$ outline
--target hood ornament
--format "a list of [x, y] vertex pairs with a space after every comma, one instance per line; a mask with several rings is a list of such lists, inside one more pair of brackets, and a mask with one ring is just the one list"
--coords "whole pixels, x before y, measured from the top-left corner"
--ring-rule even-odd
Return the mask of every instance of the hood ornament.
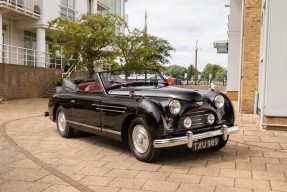
[[204, 102], [196, 102], [197, 104], [201, 106], [203, 103]]

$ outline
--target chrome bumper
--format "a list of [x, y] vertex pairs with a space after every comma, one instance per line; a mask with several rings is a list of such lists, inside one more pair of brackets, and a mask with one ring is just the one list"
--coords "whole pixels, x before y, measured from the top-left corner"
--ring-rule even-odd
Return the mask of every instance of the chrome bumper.
[[157, 148], [163, 148], [177, 146], [182, 145], [186, 145], [189, 147], [187, 148], [192, 148], [193, 144], [193, 142], [195, 142], [199, 140], [205, 139], [217, 136], [222, 136], [225, 141], [228, 137], [228, 135], [235, 133], [239, 131], [239, 126], [236, 126], [228, 127], [224, 125], [221, 130], [211, 131], [207, 132], [198, 134], [194, 134], [190, 131], [188, 131], [186, 136], [177, 137], [165, 139], [162, 139], [154, 140], [154, 147]]

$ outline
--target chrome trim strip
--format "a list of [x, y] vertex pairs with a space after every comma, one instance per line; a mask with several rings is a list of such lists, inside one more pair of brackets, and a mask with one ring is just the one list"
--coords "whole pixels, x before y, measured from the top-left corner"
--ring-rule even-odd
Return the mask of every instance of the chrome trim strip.
[[96, 75], [101, 85], [102, 89], [104, 93], [104, 95], [108, 95], [106, 87], [105, 88], [101, 75], [100, 77], [100, 73], [96, 73]]
[[[196, 123], [191, 125], [197, 126], [195, 125], [201, 125], [206, 124], [208, 123]], [[193, 122], [193, 121], [192, 120], [192, 122]]]
[[107, 132], [114, 134], [121, 135], [121, 132], [107, 129], [103, 128], [102, 131]]
[[198, 121], [207, 120], [205, 119], [193, 119], [195, 120], [191, 119], [193, 121]]
[[73, 121], [67, 120], [68, 123], [70, 123], [78, 125], [87, 127], [101, 131], [101, 128], [99, 127], [89, 125], [77, 122]]
[[154, 147], [157, 148], [162, 148], [175, 146], [184, 145], [188, 145], [189, 148], [192, 148], [193, 144], [193, 142], [195, 142], [202, 139], [205, 139], [217, 136], [223, 136], [223, 139], [227, 138], [228, 135], [235, 133], [239, 131], [239, 126], [235, 125], [237, 126], [228, 127], [224, 125], [221, 130], [211, 131], [199, 134], [194, 134], [190, 131], [188, 131], [186, 136], [177, 137], [165, 139], [160, 139], [154, 140]]
[[114, 106], [108, 105], [101, 105], [101, 107], [107, 107], [112, 108], [125, 109], [126, 111], [127, 107]]
[[202, 111], [195, 111], [187, 112], [186, 114], [200, 113], [206, 112], [204, 113], [208, 112], [207, 113], [209, 112], [206, 110]]
[[78, 125], [83, 126], [94, 129], [105, 132], [107, 132], [118, 135], [121, 135], [121, 132], [107, 129], [105, 128], [102, 129], [98, 127], [85, 124], [76, 122], [75, 121], [71, 121], [67, 120], [67, 122]]
[[105, 112], [107, 111], [108, 112], [112, 112], [125, 113], [125, 111], [112, 110], [108, 109], [100, 109]]
[[[207, 114], [197, 115], [191, 115], [191, 117], [196, 117], [207, 116], [211, 113]], [[187, 114], [187, 116], [188, 116], [188, 115]]]
[[92, 106], [103, 107], [113, 108], [122, 109], [126, 110], [128, 108], [126, 107], [115, 106], [107, 105], [93, 104], [92, 105]]
[[[128, 107], [113, 106], [108, 105], [92, 104], [92, 106], [96, 106], [97, 108], [95, 109], [109, 112], [112, 112], [125, 113], [125, 112], [127, 108]], [[115, 108], [113, 109], [106, 109], [108, 108]]]

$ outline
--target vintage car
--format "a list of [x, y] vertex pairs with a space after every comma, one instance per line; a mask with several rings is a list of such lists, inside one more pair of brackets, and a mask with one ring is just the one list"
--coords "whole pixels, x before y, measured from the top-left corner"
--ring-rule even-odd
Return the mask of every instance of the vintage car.
[[141, 70], [127, 71], [101, 72], [97, 72], [94, 79], [68, 80], [63, 80], [62, 91], [56, 94], [49, 100], [47, 116], [56, 123], [59, 134], [63, 137], [68, 138], [73, 136], [74, 129], [85, 131], [120, 141], [127, 142], [132, 152], [139, 161], [150, 162], [156, 160], [162, 148], [177, 146], [186, 146], [194, 151], [207, 149], [216, 151], [224, 147], [228, 141], [229, 135], [238, 131], [239, 127], [234, 124], [235, 120], [235, 114], [233, 106], [227, 96], [220, 92], [207, 90], [203, 91], [186, 89], [170, 86], [159, 71], [155, 70]]

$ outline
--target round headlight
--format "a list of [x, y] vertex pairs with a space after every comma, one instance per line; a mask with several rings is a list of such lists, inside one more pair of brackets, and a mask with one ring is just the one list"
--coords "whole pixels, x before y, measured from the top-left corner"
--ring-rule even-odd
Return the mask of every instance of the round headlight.
[[184, 127], [188, 129], [189, 128], [190, 128], [192, 124], [192, 120], [188, 117], [185, 118], [183, 124], [184, 122]]
[[181, 103], [177, 100], [172, 100], [169, 105], [169, 110], [171, 114], [176, 115], [180, 112], [181, 108]]
[[218, 108], [222, 108], [224, 105], [224, 97], [221, 95], [217, 95], [214, 100], [215, 106]]
[[210, 125], [214, 123], [215, 119], [215, 117], [212, 113], [208, 115], [207, 120], [208, 124], [210, 124]]

